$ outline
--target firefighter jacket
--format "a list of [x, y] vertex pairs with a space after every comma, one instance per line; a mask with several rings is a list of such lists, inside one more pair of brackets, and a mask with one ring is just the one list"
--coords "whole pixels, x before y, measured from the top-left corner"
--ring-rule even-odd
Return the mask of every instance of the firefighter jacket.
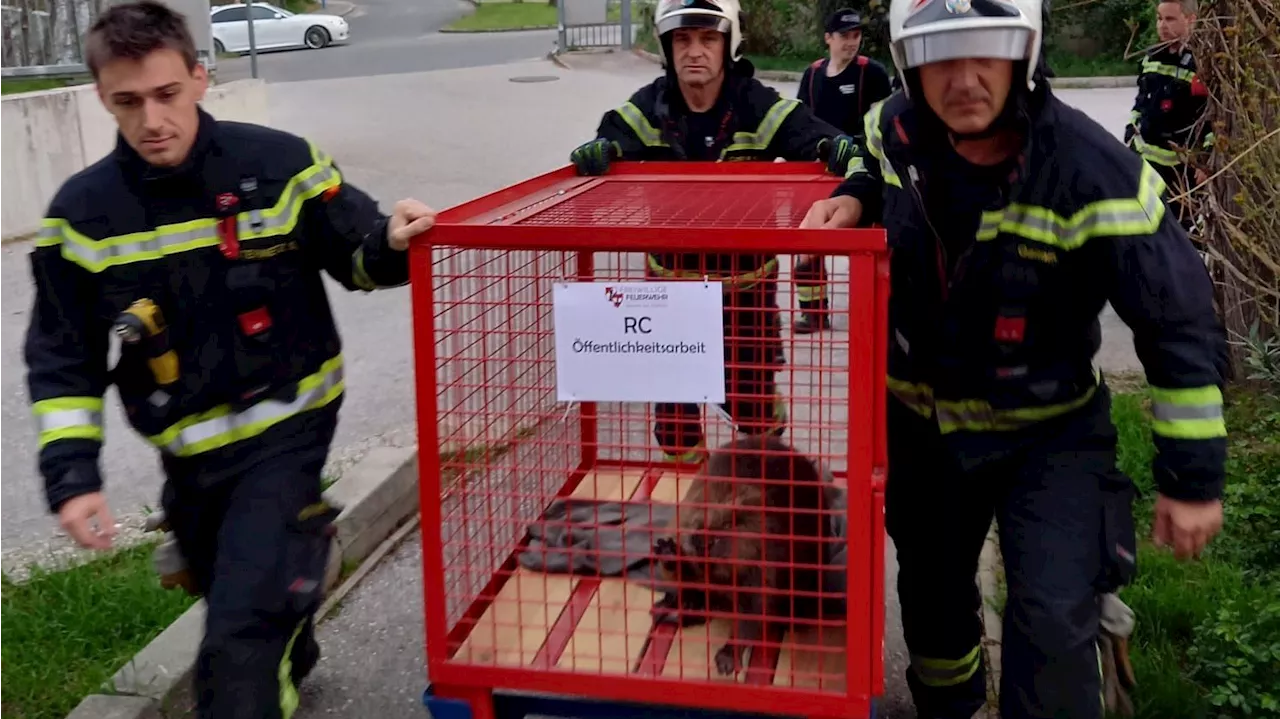
[[[936, 424], [966, 467], [990, 460], [1053, 430], [1051, 421], [1086, 406], [1101, 389], [1101, 377], [1091, 362], [1101, 343], [1099, 315], [1108, 301], [1133, 332], [1135, 347], [1151, 386], [1156, 478], [1161, 492], [1176, 499], [1217, 498], [1222, 490], [1226, 444], [1221, 395], [1225, 335], [1213, 307], [1211, 282], [1200, 258], [1161, 198], [1167, 189], [1159, 175], [1084, 114], [1056, 99], [1043, 84], [1022, 114], [1025, 141], [986, 206], [974, 207], [970, 216], [928, 216], [929, 199], [956, 189], [930, 184], [933, 151], [922, 145], [921, 119], [904, 94], [896, 94], [867, 112], [865, 150], [835, 194], [853, 196], [864, 205], [860, 224], [884, 223], [892, 252], [888, 384], [892, 397]], [[963, 250], [948, 257], [941, 237], [958, 224], [966, 240]]]
[[[675, 161], [696, 160], [751, 161], [772, 161], [780, 157], [790, 161], [825, 160], [826, 141], [840, 133], [836, 128], [817, 118], [810, 109], [796, 100], [781, 97], [778, 92], [755, 79], [750, 61], [739, 61], [726, 75], [720, 99], [708, 113], [691, 113], [686, 106], [674, 75], [669, 73], [634, 93], [628, 102], [604, 114], [596, 136], [616, 143], [621, 160]], [[777, 275], [777, 260], [775, 255], [707, 255], [699, 253], [649, 255], [649, 273], [661, 277], [710, 277], [742, 289]]]
[[[70, 178], [53, 198], [30, 258], [36, 295], [25, 345], [29, 391], [39, 432], [39, 464], [53, 512], [67, 499], [102, 487], [97, 462], [103, 437], [103, 395], [109, 384], [116, 385], [130, 424], [169, 461], [245, 453], [244, 444], [281, 422], [325, 408], [336, 412], [344, 386], [340, 341], [319, 271], [324, 270], [349, 290], [396, 286], [407, 282], [407, 257], [385, 245], [388, 220], [369, 196], [346, 182], [331, 158], [302, 138], [259, 126], [218, 121], [202, 111], [191, 154], [182, 166], [164, 171], [150, 166], [121, 138], [112, 154]], [[173, 350], [178, 364], [176, 381], [151, 371], [152, 344], [122, 345], [118, 362], [109, 369], [110, 338], [117, 318], [137, 300], [151, 300], [169, 326], [160, 351]]]
[[1160, 168], [1171, 168], [1184, 164], [1177, 148], [1197, 150], [1211, 142], [1212, 138], [1205, 125], [1198, 123], [1207, 105], [1209, 91], [1196, 75], [1196, 63], [1190, 50], [1162, 47], [1151, 50], [1144, 60], [1138, 82], [1138, 90], [1124, 140], [1148, 161]]

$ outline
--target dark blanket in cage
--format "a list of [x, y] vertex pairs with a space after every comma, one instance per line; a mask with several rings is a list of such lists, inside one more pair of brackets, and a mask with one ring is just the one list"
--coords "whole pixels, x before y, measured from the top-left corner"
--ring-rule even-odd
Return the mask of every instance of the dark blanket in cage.
[[[656, 575], [654, 537], [668, 526], [675, 514], [677, 505], [673, 503], [645, 501], [606, 501], [566, 497], [552, 503], [539, 520], [527, 527], [526, 548], [519, 555], [519, 564], [529, 570], [557, 574], [574, 574], [601, 577], [617, 577], [646, 584], [663, 593], [672, 589]], [[828, 546], [822, 592], [834, 597], [844, 596], [846, 587], [847, 542], [833, 540]], [[828, 472], [826, 506], [831, 512], [831, 537], [842, 541], [846, 536], [845, 490], [832, 483]]]

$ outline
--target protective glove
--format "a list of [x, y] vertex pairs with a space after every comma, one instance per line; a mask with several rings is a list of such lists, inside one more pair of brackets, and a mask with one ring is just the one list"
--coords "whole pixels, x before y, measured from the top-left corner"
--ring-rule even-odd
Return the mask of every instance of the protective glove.
[[841, 134], [824, 141], [820, 149], [820, 157], [825, 159], [828, 172], [839, 177], [845, 177], [851, 160], [854, 159], [858, 146], [858, 140], [848, 135]]
[[1134, 612], [1115, 594], [1105, 594], [1100, 598], [1101, 624], [1098, 644], [1102, 662], [1102, 680], [1105, 705], [1108, 712], [1121, 717], [1134, 717], [1134, 707], [1129, 694], [1137, 684], [1128, 654], [1128, 639], [1132, 632], [1135, 622]]
[[599, 176], [606, 173], [612, 160], [619, 158], [621, 154], [620, 146], [615, 142], [601, 138], [583, 144], [573, 150], [570, 156], [571, 161], [575, 166], [579, 175]]

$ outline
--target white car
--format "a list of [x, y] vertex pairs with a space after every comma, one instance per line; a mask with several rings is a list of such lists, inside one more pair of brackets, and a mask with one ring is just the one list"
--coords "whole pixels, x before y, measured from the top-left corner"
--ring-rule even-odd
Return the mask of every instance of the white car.
[[[260, 50], [303, 47], [318, 49], [335, 42], [345, 41], [349, 35], [349, 27], [345, 19], [339, 16], [324, 14], [295, 14], [267, 3], [253, 3], [252, 8], [255, 47]], [[216, 52], [240, 53], [249, 51], [248, 7], [244, 3], [211, 7], [212, 30]]]

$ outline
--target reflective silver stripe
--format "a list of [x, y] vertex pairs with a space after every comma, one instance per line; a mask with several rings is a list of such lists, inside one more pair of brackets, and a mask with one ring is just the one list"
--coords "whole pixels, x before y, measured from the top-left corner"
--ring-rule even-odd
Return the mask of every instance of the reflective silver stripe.
[[660, 133], [648, 120], [636, 105], [628, 101], [615, 110], [627, 123], [640, 141], [646, 146], [655, 147], [666, 147], [666, 143], [662, 141]]
[[1162, 402], [1152, 402], [1151, 406], [1153, 418], [1157, 421], [1163, 421], [1170, 422], [1184, 420], [1220, 419], [1224, 417], [1222, 405], [1181, 405]]
[[101, 411], [82, 409], [68, 409], [53, 411], [42, 414], [37, 414], [35, 418], [38, 431], [41, 434], [74, 427], [90, 427], [101, 428], [103, 424], [103, 416]]
[[262, 401], [238, 413], [229, 413], [207, 419], [182, 428], [175, 437], [166, 441], [163, 434], [150, 439], [163, 450], [176, 456], [192, 455], [257, 435], [276, 423], [307, 410], [322, 406], [332, 399], [331, 392], [341, 389], [344, 372], [340, 357], [330, 361], [334, 366], [323, 373], [311, 376], [320, 378], [319, 382], [300, 390], [293, 401], [287, 402], [271, 399]]
[[104, 269], [108, 266], [146, 259], [155, 259], [167, 254], [218, 245], [215, 222], [211, 220], [198, 220], [195, 227], [176, 229], [181, 226], [163, 227], [151, 232], [104, 239], [99, 241], [76, 237], [76, 233], [67, 224], [62, 245], [64, 255], [91, 270]]
[[735, 134], [732, 144], [725, 148], [722, 155], [729, 152], [743, 150], [764, 150], [768, 148], [784, 121], [798, 105], [798, 101], [790, 99], [780, 99], [767, 112], [754, 133], [739, 132]]
[[[63, 255], [96, 273], [111, 266], [138, 261], [156, 259], [166, 255], [217, 245], [219, 241], [215, 219], [206, 218], [160, 227], [150, 231], [94, 240], [76, 231], [66, 219], [45, 219], [40, 236], [40, 245], [62, 244]], [[247, 240], [289, 233], [297, 223], [303, 202], [340, 183], [342, 177], [332, 165], [311, 165], [290, 180], [274, 207], [254, 212], [241, 212], [237, 219], [239, 238]], [[255, 217], [259, 226], [253, 226]]]
[[976, 237], [980, 241], [991, 241], [1001, 232], [1012, 234], [1030, 240], [1069, 250], [1078, 248], [1095, 236], [1133, 236], [1153, 233], [1158, 227], [1164, 215], [1165, 207], [1162, 196], [1168, 187], [1150, 164], [1143, 162], [1137, 196], [1132, 198], [1105, 199], [1088, 204], [1078, 210], [1068, 220], [1047, 208], [1014, 203], [1001, 210], [984, 212]]

